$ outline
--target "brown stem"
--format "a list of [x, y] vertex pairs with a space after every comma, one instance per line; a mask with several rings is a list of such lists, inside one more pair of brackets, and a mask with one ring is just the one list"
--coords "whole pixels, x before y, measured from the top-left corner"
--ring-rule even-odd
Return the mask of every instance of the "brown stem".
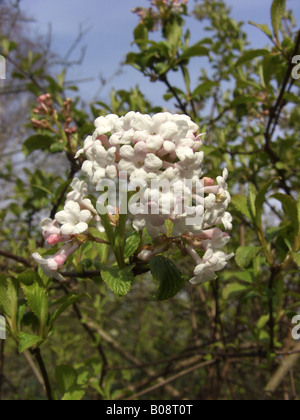
[[[83, 321], [84, 318], [79, 307], [75, 302], [72, 306], [75, 313], [83, 328], [87, 333], [93, 342], [96, 346], [103, 363], [103, 366], [100, 379], [100, 386], [102, 386], [107, 371], [108, 361], [105, 353], [103, 347], [99, 344], [96, 336], [94, 331], [87, 323]], [[69, 291], [65, 285], [61, 284], [60, 285], [66, 295]]]
[[31, 263], [24, 258], [13, 254], [9, 252], [1, 250], [0, 251], [0, 256], [7, 257], [5, 258], [11, 259], [24, 265], [28, 267], [32, 267]]
[[5, 340], [1, 340], [0, 338], [0, 402], [2, 399], [2, 391], [4, 380], [4, 365], [5, 355], [4, 351], [5, 347]]
[[127, 399], [128, 400], [133, 400], [139, 397], [154, 391], [169, 384], [174, 381], [193, 372], [202, 368], [216, 364], [217, 360], [213, 360], [209, 361], [203, 362], [178, 373], [175, 375], [153, 386], [134, 395]]
[[51, 385], [49, 379], [49, 378], [46, 367], [39, 348], [35, 348], [37, 349], [30, 349], [31, 354], [34, 356], [39, 366], [43, 379], [45, 386], [47, 397], [49, 401], [53, 401]]
[[187, 108], [185, 103], [182, 102], [173, 86], [170, 83], [166, 75], [164, 75], [160, 77], [160, 80], [165, 83], [165, 84], [174, 96], [178, 104], [178, 107], [184, 114], [189, 115]]
[[277, 266], [273, 267], [271, 267], [271, 274], [269, 280], [268, 288], [269, 294], [269, 303], [268, 301], [270, 320], [269, 318], [270, 339], [270, 350], [273, 354], [275, 351], [275, 335], [274, 331], [275, 327], [274, 306], [273, 295], [273, 290], [276, 277], [280, 271], [280, 270]]

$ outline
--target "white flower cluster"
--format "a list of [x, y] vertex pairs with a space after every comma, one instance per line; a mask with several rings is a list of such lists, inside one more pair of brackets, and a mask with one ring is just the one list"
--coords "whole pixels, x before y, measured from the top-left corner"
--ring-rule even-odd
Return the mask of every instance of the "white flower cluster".
[[[195, 277], [190, 281], [194, 284], [214, 278], [216, 272], [223, 269], [233, 254], [227, 255], [221, 250], [229, 241], [229, 235], [215, 227], [222, 224], [226, 230], [232, 229], [232, 217], [227, 211], [230, 200], [226, 181], [229, 173], [226, 168], [218, 179], [216, 184], [212, 178], [204, 177], [201, 165], [205, 154], [201, 150], [203, 134], [197, 135], [199, 128], [188, 116], [161, 113], [151, 116], [133, 112], [129, 112], [125, 117], [109, 115], [95, 119], [95, 132], [85, 140], [83, 149], [78, 151], [76, 158], [83, 154], [87, 157], [82, 166], [82, 173], [86, 175], [97, 191], [101, 191], [102, 183], [107, 180], [113, 183], [125, 177], [130, 184], [129, 189], [136, 191], [138, 199], [129, 204], [130, 216], [133, 228], [138, 231], [146, 229], [153, 239], [160, 238], [159, 246], [143, 250], [138, 257], [148, 261], [152, 256], [165, 251], [167, 247], [164, 243], [164, 236], [168, 243], [173, 240], [185, 248], [197, 266], [194, 272]], [[73, 191], [68, 195], [64, 210], [57, 213], [54, 221], [47, 219], [42, 222], [45, 240], [51, 245], [61, 242], [67, 242], [67, 254], [70, 249], [70, 243], [77, 235], [87, 233], [89, 221], [96, 221], [99, 230], [103, 230], [99, 216], [89, 199], [85, 198], [88, 186], [77, 178], [72, 183]], [[43, 265], [55, 271], [61, 267], [60, 254], [53, 265], [53, 258], [44, 261]], [[35, 255], [37, 261], [41, 262], [41, 256]], [[205, 251], [202, 259], [199, 255]]]
[[90, 200], [84, 197], [88, 190], [87, 184], [75, 177], [71, 184], [73, 191], [68, 194], [64, 209], [55, 215], [55, 220], [49, 219], [42, 220], [41, 224], [44, 240], [51, 246], [61, 242], [65, 243], [58, 253], [53, 256], [48, 257], [44, 259], [40, 254], [34, 252], [33, 257], [41, 266], [45, 274], [50, 277], [53, 277], [59, 280], [63, 280], [63, 277], [56, 271], [62, 268], [67, 258], [79, 248], [78, 244], [72, 241], [74, 236], [82, 234], [88, 231], [88, 224], [92, 219], [96, 220], [100, 230], [102, 230], [100, 219]]
[[[199, 240], [199, 235], [221, 223], [227, 231], [232, 229], [232, 218], [227, 209], [231, 199], [226, 182], [228, 175], [227, 169], [223, 170], [223, 175], [217, 178], [217, 185], [211, 178], [203, 177], [201, 165], [205, 154], [201, 150], [203, 134], [197, 135], [199, 128], [188, 116], [162, 113], [151, 116], [133, 112], [129, 112], [124, 118], [113, 115], [97, 118], [95, 122], [96, 129], [93, 135], [87, 138], [82, 149], [78, 152], [77, 157], [84, 153], [87, 159], [83, 164], [82, 171], [97, 188], [105, 178], [114, 180], [125, 172], [133, 187], [139, 187], [139, 202], [130, 206], [133, 229], [140, 231], [146, 228], [148, 232], [154, 239], [167, 233], [166, 220], [173, 221], [172, 237], [176, 238], [188, 233], [190, 241]], [[232, 256], [219, 251], [230, 238], [226, 234], [226, 240], [219, 236], [205, 239], [212, 242], [200, 263], [198, 254], [194, 283], [212, 278], [212, 273], [221, 270]], [[141, 253], [141, 259], [150, 258], [157, 253], [157, 249], [151, 254], [148, 249]], [[169, 188], [163, 189], [167, 183]]]

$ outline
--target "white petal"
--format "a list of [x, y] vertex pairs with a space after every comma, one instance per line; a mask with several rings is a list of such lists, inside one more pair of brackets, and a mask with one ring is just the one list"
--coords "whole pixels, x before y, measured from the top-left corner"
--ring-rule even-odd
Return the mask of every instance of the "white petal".
[[131, 161], [130, 161], [123, 159], [122, 158], [118, 165], [118, 168], [119, 172], [127, 172], [131, 173], [132, 172], [135, 170], [135, 166], [133, 162]]
[[216, 196], [214, 194], [210, 194], [206, 197], [205, 197], [204, 201], [205, 205], [205, 208], [209, 209], [213, 207], [215, 205], [216, 201]]
[[105, 134], [111, 131], [113, 127], [113, 123], [106, 118], [102, 116], [98, 118], [97, 118], [94, 123], [95, 125], [97, 134], [100, 135]]
[[140, 231], [144, 229], [146, 225], [146, 222], [144, 218], [135, 218], [134, 222], [133, 223], [133, 227], [136, 231]]
[[106, 167], [106, 172], [105, 170], [106, 175], [108, 178], [113, 180], [114, 179], [117, 177], [117, 170], [115, 166], [114, 165], [110, 165]]
[[151, 171], [157, 171], [161, 169], [163, 164], [162, 160], [153, 154], [148, 154], [145, 160], [145, 168]]
[[61, 224], [69, 223], [71, 219], [73, 222], [73, 219], [71, 218], [69, 213], [63, 210], [57, 213], [56, 212], [55, 219]]
[[151, 152], [151, 151], [155, 152], [159, 150], [162, 146], [164, 142], [164, 140], [161, 136], [157, 135], [153, 135], [155, 136], [151, 136], [146, 140], [146, 144], [147, 146], [149, 151]]
[[63, 224], [63, 226], [61, 228], [61, 234], [65, 236], [68, 236], [73, 234], [74, 224], [66, 223], [67, 224]]
[[90, 211], [88, 210], [82, 210], [79, 215], [79, 221], [82, 222], [86, 222], [90, 221], [90, 220], [92, 216]]
[[170, 153], [174, 151], [175, 151], [176, 146], [175, 145], [175, 144], [171, 141], [168, 140], [163, 143], [163, 147], [166, 152]]
[[46, 260], [38, 253], [34, 253], [33, 255], [32, 253], [32, 256], [37, 263], [40, 264], [46, 264]]
[[132, 128], [136, 131], [149, 131], [151, 127], [151, 122], [152, 124], [151, 117], [148, 115], [143, 115], [137, 112], [131, 122], [131, 128]]
[[74, 235], [83, 233], [87, 231], [88, 229], [88, 224], [83, 222], [79, 223], [74, 227], [73, 232]]
[[130, 146], [129, 145], [125, 145], [120, 148], [120, 155], [125, 159], [130, 160], [134, 159], [135, 153], [134, 154], [134, 149]]
[[159, 134], [165, 139], [170, 140], [174, 138], [174, 137], [178, 132], [178, 128], [176, 124], [172, 122], [166, 122], [160, 127]]
[[43, 219], [40, 224], [43, 229], [43, 230], [50, 229], [54, 226], [53, 225], [54, 221], [52, 219], [48, 218], [47, 219]]
[[81, 150], [78, 150], [74, 158], [74, 159], [78, 159], [80, 155], [81, 156], [83, 153], [84, 155], [84, 149], [79, 149]]

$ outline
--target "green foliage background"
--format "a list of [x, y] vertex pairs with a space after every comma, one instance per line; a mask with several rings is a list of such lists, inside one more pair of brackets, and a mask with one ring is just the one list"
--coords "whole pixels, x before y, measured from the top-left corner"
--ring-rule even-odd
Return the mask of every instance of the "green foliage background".
[[[300, 217], [299, 176], [300, 86], [294, 57], [300, 54], [300, 33], [291, 11], [286, 10], [285, 0], [274, 0], [271, 7], [272, 28], [255, 22], [249, 23], [266, 35], [266, 48], [250, 49], [243, 23], [233, 20], [224, 0], [198, 0], [192, 14], [208, 35], [194, 44], [190, 43], [190, 33], [184, 24], [188, 8], [184, 6], [179, 14], [161, 0], [150, 10], [142, 10], [142, 20], [134, 30], [134, 46], [125, 61], [162, 88], [162, 97], [151, 105], [138, 87], [112, 92], [109, 103], [94, 102], [88, 111], [76, 97], [69, 103], [71, 123], [66, 119], [67, 87], [64, 70], [57, 78], [50, 74], [42, 54], [28, 48], [25, 54], [21, 44], [0, 33], [0, 52], [11, 66], [11, 78], [20, 82], [29, 98], [26, 133], [22, 147], [29, 166], [20, 174], [8, 159], [1, 171], [2, 186], [10, 185], [5, 204], [0, 212], [0, 309], [7, 322], [7, 341], [1, 340], [0, 394], [2, 399], [221, 399], [297, 399], [300, 391], [300, 344], [292, 339], [292, 319], [300, 308]], [[80, 168], [73, 155], [93, 128], [92, 118], [109, 113], [122, 115], [131, 110], [147, 114], [163, 110], [163, 99], [169, 101], [171, 110], [188, 114], [207, 133], [204, 148], [206, 174], [215, 179], [225, 163], [229, 170], [234, 227], [228, 251], [236, 254], [235, 258], [214, 282], [194, 287], [186, 281], [192, 274], [189, 260], [169, 253], [152, 262], [153, 279], [148, 270], [136, 269], [131, 291], [121, 298], [112, 294], [124, 295], [124, 283], [115, 284], [116, 274], [109, 269], [114, 259], [107, 245], [94, 242], [85, 243], [68, 262], [65, 271], [66, 282], [62, 284], [44, 276], [31, 257], [37, 249], [45, 254], [38, 221], [43, 217], [52, 217], [62, 206], [71, 181]], [[35, 97], [49, 92], [55, 102], [56, 114], [45, 118], [34, 132], [30, 123]], [[194, 59], [203, 59], [196, 88], [190, 82], [190, 66]], [[171, 265], [162, 277], [159, 267], [166, 257], [180, 269], [180, 276]], [[174, 298], [164, 300], [179, 291], [171, 281], [172, 274], [185, 285]], [[128, 257], [136, 251], [135, 241], [132, 237], [127, 244]], [[64, 162], [65, 171], [53, 164], [52, 155]], [[173, 83], [173, 73], [181, 74], [182, 82], [179, 87]], [[1, 108], [5, 110], [5, 92], [0, 88]], [[41, 166], [38, 159], [42, 156], [50, 164]], [[76, 127], [76, 132], [68, 132], [69, 126]]]

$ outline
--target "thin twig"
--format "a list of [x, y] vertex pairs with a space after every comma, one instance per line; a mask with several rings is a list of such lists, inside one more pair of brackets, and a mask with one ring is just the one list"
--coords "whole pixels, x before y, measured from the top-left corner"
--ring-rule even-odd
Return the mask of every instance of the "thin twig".
[[32, 357], [29, 351], [27, 350], [26, 349], [23, 353], [24, 356], [27, 362], [36, 378], [39, 383], [43, 388], [46, 393], [46, 390], [43, 378]]
[[22, 257], [18, 256], [6, 251], [0, 250], [0, 256], [2, 256], [6, 258], [11, 259], [24, 265], [28, 267], [32, 267], [32, 265], [29, 261]]
[[[92, 321], [87, 321], [88, 326], [96, 331], [104, 341], [108, 343], [115, 351], [122, 355], [124, 359], [134, 364], [138, 365], [142, 365], [141, 361], [132, 354], [125, 350], [123, 346], [119, 344], [119, 342], [112, 337], [100, 327]], [[158, 377], [152, 369], [145, 367], [140, 367], [153, 381], [153, 376], [161, 383], [163, 379], [160, 374]], [[167, 391], [171, 394], [172, 398], [179, 398], [180, 396], [179, 392], [173, 387], [167, 384]], [[131, 387], [131, 391], [135, 388]]]
[[35, 348], [37, 349], [31, 349], [30, 351], [31, 353], [35, 358], [39, 366], [43, 379], [44, 384], [45, 386], [47, 397], [49, 401], [53, 401], [52, 391], [50, 382], [46, 367], [39, 348]]
[[270, 320], [269, 318], [270, 339], [270, 350], [273, 354], [274, 353], [275, 349], [275, 336], [274, 332], [275, 326], [274, 307], [273, 298], [273, 290], [276, 277], [280, 271], [280, 270], [277, 266], [276, 266], [271, 267], [271, 272], [268, 285], [269, 297], [269, 303], [268, 301], [269, 308], [269, 312]]
[[178, 379], [186, 375], [195, 371], [206, 367], [214, 364], [218, 361], [216, 360], [211, 360], [197, 365], [187, 369], [159, 383], [128, 398], [127, 400], [133, 400], [144, 395], [154, 391], [165, 386]]
[[294, 351], [298, 353], [296, 353], [284, 358], [281, 365], [272, 377], [269, 382], [265, 388], [265, 392], [272, 395], [278, 388], [286, 376], [287, 373], [293, 369], [299, 358], [300, 354], [300, 353], [297, 352], [300, 350], [300, 343], [299, 343], [295, 346]]
[[5, 354], [4, 349], [5, 351], [5, 340], [1, 340], [0, 338], [0, 402], [2, 399], [2, 392], [4, 380], [4, 368]]
[[[100, 386], [102, 386], [107, 371], [108, 361], [104, 350], [100, 343], [98, 341], [94, 331], [85, 321], [84, 323], [84, 318], [79, 307], [75, 302], [72, 306], [75, 313], [83, 328], [87, 333], [93, 342], [96, 346], [103, 363], [100, 380]], [[62, 284], [60, 284], [65, 294], [68, 294], [69, 292], [66, 286]]]
[[167, 86], [170, 91], [174, 96], [178, 104], [178, 107], [184, 114], [189, 115], [186, 104], [182, 102], [175, 89], [170, 83], [166, 75], [164, 75], [160, 77], [160, 80]]

